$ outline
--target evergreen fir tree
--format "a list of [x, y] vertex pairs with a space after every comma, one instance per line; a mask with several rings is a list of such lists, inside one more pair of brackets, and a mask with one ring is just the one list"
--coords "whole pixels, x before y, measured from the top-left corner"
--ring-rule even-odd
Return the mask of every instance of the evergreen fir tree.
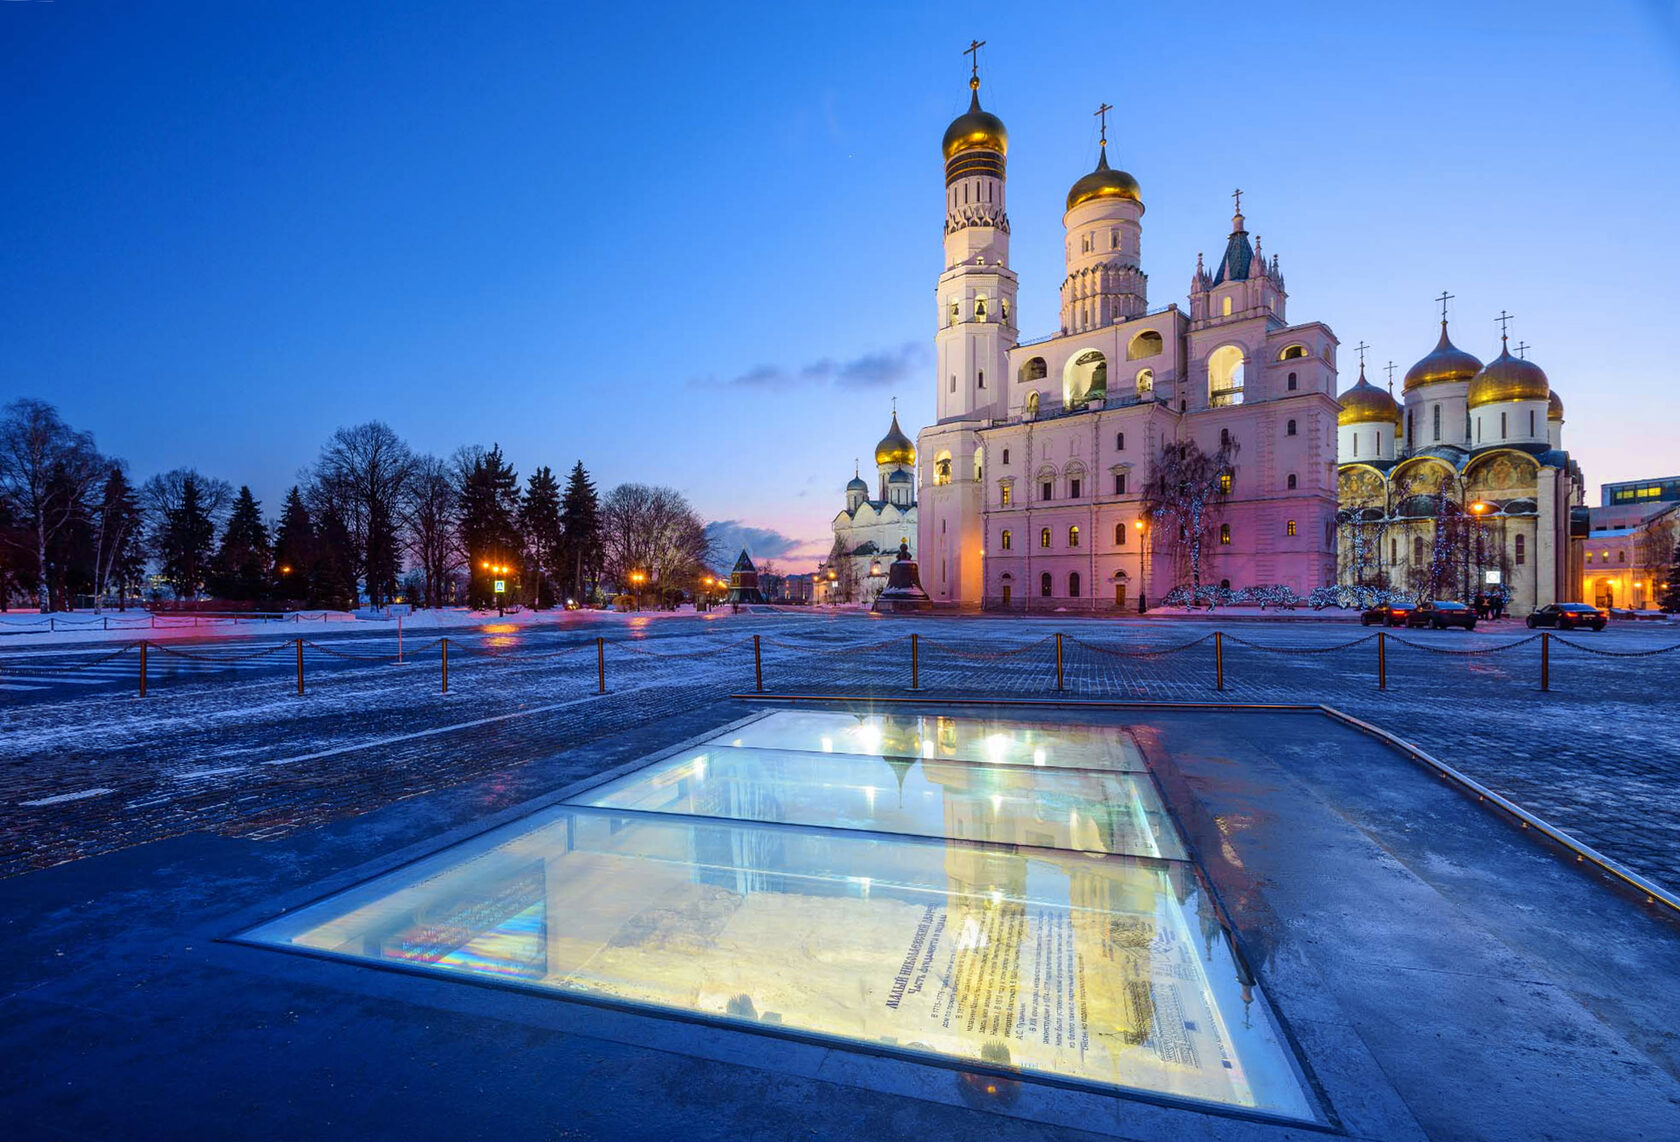
[[593, 596], [602, 560], [602, 543], [599, 499], [593, 484], [579, 460], [571, 472], [563, 498], [561, 514], [562, 544], [558, 566], [563, 566], [562, 576], [570, 597], [581, 601]]
[[144, 517], [136, 491], [119, 462], [112, 466], [102, 491], [96, 513], [95, 544], [95, 594], [100, 600], [108, 592], [116, 592], [119, 609], [126, 609], [127, 599], [139, 589], [144, 570], [145, 557], [141, 542], [144, 524]]
[[[469, 562], [468, 599], [472, 606], [493, 606], [498, 602], [494, 590], [495, 579], [513, 580], [514, 576], [489, 570], [487, 566], [515, 565], [523, 548], [517, 526], [520, 498], [517, 474], [496, 445], [487, 451], [480, 448], [464, 450], [458, 457], [460, 492], [458, 513], [460, 542]], [[518, 582], [510, 581], [505, 599], [514, 593]]]
[[162, 576], [173, 588], [178, 599], [196, 597], [204, 586], [213, 551], [214, 523], [205, 504], [196, 474], [183, 478], [178, 504], [167, 511], [156, 540]]
[[1659, 598], [1660, 609], [1668, 614], [1680, 613], [1680, 541], [1670, 556], [1668, 568], [1664, 569], [1665, 586]]
[[223, 534], [212, 576], [212, 583], [217, 595], [231, 600], [252, 601], [266, 597], [271, 554], [267, 530], [262, 519], [260, 506], [247, 486], [241, 486]]
[[298, 486], [294, 485], [289, 491], [284, 503], [273, 546], [273, 594], [278, 600], [305, 601], [312, 599], [312, 573], [317, 557], [317, 542], [312, 522]]
[[336, 508], [329, 506], [322, 516], [317, 534], [316, 557], [312, 566], [312, 583], [317, 600], [329, 609], [352, 610], [358, 602], [355, 542], [348, 523]]
[[549, 586], [550, 578], [558, 575], [563, 557], [563, 532], [560, 513], [560, 489], [550, 467], [540, 466], [529, 477], [518, 517], [518, 527], [525, 544], [525, 557], [531, 572], [528, 583], [529, 597], [535, 607], [552, 605], [553, 593]]

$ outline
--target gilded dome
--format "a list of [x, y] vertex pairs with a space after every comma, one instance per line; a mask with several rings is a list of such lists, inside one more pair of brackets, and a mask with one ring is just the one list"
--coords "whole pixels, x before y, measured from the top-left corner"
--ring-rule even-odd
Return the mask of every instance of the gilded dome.
[[1101, 198], [1122, 198], [1141, 203], [1139, 183], [1127, 172], [1110, 168], [1106, 158], [1106, 144], [1100, 150], [1098, 163], [1095, 169], [1075, 182], [1067, 195], [1066, 209], [1070, 210], [1083, 203]]
[[1550, 393], [1548, 379], [1541, 368], [1530, 361], [1510, 355], [1508, 349], [1502, 348], [1501, 355], [1483, 367], [1473, 380], [1468, 391], [1468, 405], [1472, 408], [1499, 403], [1523, 401], [1549, 401]]
[[1402, 420], [1399, 405], [1389, 393], [1369, 383], [1361, 370], [1357, 383], [1339, 397], [1340, 411], [1338, 415], [1338, 425], [1343, 426], [1373, 423], [1399, 425]]
[[969, 110], [953, 120], [944, 134], [942, 145], [944, 157], [947, 161], [956, 155], [969, 150], [984, 149], [1006, 155], [1008, 143], [1007, 131], [1002, 121], [996, 116], [981, 109], [978, 99], [979, 81], [977, 77], [971, 80], [971, 104]]
[[1548, 420], [1560, 422], [1564, 421], [1564, 405], [1556, 391], [1551, 389], [1548, 400]]
[[878, 444], [875, 451], [875, 458], [878, 466], [898, 464], [914, 464], [916, 457], [914, 443], [900, 430], [895, 411], [889, 432]]
[[1443, 319], [1440, 339], [1435, 349], [1411, 367], [1404, 377], [1403, 391], [1409, 392], [1416, 387], [1438, 383], [1471, 380], [1482, 367], [1480, 360], [1473, 355], [1459, 349], [1451, 343], [1447, 331], [1447, 323]]

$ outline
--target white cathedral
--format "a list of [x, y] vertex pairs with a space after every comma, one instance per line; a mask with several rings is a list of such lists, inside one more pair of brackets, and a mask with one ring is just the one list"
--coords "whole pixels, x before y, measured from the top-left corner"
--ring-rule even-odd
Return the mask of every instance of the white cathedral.
[[872, 497], [870, 485], [857, 473], [845, 488], [845, 507], [833, 520], [834, 545], [829, 559], [819, 567], [817, 590], [821, 602], [862, 602], [870, 605], [887, 583], [887, 573], [901, 545], [908, 545], [913, 554], [917, 541], [916, 453], [914, 444], [901, 430], [894, 410], [889, 431], [874, 448], [878, 480]]
[[1141, 260], [1143, 201], [1137, 180], [1109, 164], [1104, 130], [1095, 169], [1076, 180], [1067, 194], [1059, 334], [1020, 343], [1005, 201], [1008, 134], [1001, 120], [981, 108], [976, 67], [970, 106], [945, 132], [945, 268], [937, 285], [937, 420], [918, 436], [921, 483], [918, 554], [922, 583], [935, 602], [1010, 610], [1126, 608], [1188, 581], [1187, 544], [1153, 536], [1139, 495], [1153, 461], [1169, 443], [1192, 440], [1209, 455], [1226, 443], [1236, 450], [1222, 480], [1218, 521], [1203, 541], [1198, 569], [1202, 583], [1238, 587], [1281, 584], [1302, 595], [1333, 581], [1336, 565], [1337, 463], [1336, 336], [1322, 323], [1289, 324], [1283, 276], [1247, 232], [1239, 203], [1222, 256], [1210, 270], [1197, 261], [1187, 306], [1150, 307]]

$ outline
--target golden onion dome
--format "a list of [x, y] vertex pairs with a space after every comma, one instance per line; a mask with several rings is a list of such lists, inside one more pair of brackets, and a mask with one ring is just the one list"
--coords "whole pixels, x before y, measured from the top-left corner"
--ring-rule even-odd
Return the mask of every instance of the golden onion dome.
[[1548, 420], [1560, 422], [1564, 421], [1564, 405], [1555, 390], [1551, 390], [1548, 399]]
[[1070, 210], [1083, 203], [1097, 199], [1108, 198], [1128, 199], [1135, 202], [1141, 202], [1139, 185], [1133, 176], [1126, 171], [1109, 168], [1106, 157], [1106, 142], [1100, 147], [1098, 163], [1095, 169], [1075, 182], [1067, 195], [1066, 209]]
[[900, 429], [895, 411], [889, 431], [878, 444], [875, 451], [875, 458], [878, 466], [898, 464], [915, 464], [916, 454], [914, 444]]
[[1338, 425], [1343, 426], [1373, 423], [1399, 425], [1402, 420], [1401, 409], [1391, 394], [1367, 382], [1362, 367], [1357, 383], [1339, 397], [1340, 411], [1338, 415]]
[[1008, 143], [1007, 131], [1002, 121], [996, 116], [981, 109], [978, 99], [979, 80], [977, 76], [971, 79], [971, 103], [968, 111], [954, 119], [945, 132], [942, 143], [944, 157], [947, 161], [956, 155], [969, 150], [984, 149], [1006, 155]]
[[1418, 387], [1431, 384], [1471, 380], [1483, 366], [1479, 359], [1453, 345], [1448, 337], [1447, 322], [1443, 319], [1440, 339], [1435, 349], [1411, 367], [1404, 377], [1403, 391], [1408, 392]]
[[1507, 349], [1502, 347], [1501, 355], [1483, 367], [1471, 383], [1467, 398], [1470, 409], [1498, 403], [1529, 401], [1549, 401], [1550, 393], [1548, 379], [1539, 366], [1522, 358], [1512, 356]]

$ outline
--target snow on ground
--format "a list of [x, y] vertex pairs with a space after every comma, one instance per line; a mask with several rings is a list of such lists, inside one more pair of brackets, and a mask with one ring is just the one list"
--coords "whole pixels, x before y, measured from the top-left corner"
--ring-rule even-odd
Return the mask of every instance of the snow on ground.
[[[0, 876], [185, 831], [210, 831], [249, 837], [281, 835], [441, 787], [516, 769], [570, 748], [703, 706], [754, 686], [753, 636], [759, 636], [766, 689], [792, 692], [904, 694], [911, 682], [909, 634], [918, 634], [917, 681], [929, 695], [1056, 696], [1056, 633], [1062, 633], [1063, 696], [1179, 701], [1326, 702], [1394, 731], [1647, 875], [1680, 885], [1680, 822], [1671, 810], [1680, 789], [1680, 739], [1670, 698], [1680, 680], [1679, 632], [1660, 624], [1631, 624], [1550, 640], [1551, 692], [1539, 691], [1540, 641], [1515, 621], [1466, 632], [1392, 632], [1385, 641], [1388, 689], [1377, 690], [1376, 632], [1341, 622], [1228, 623], [1166, 618], [1143, 620], [948, 618], [885, 619], [853, 612], [731, 613], [657, 613], [436, 616], [404, 664], [372, 660], [395, 647], [392, 624], [344, 623], [339, 641], [322, 641], [301, 699], [287, 669], [164, 677], [142, 701], [130, 688], [0, 695]], [[606, 639], [608, 694], [597, 695], [595, 637]], [[437, 633], [450, 637], [449, 693], [442, 693]], [[273, 629], [246, 627], [228, 643], [273, 641]], [[1215, 632], [1226, 676], [1224, 693], [1216, 692]]]

